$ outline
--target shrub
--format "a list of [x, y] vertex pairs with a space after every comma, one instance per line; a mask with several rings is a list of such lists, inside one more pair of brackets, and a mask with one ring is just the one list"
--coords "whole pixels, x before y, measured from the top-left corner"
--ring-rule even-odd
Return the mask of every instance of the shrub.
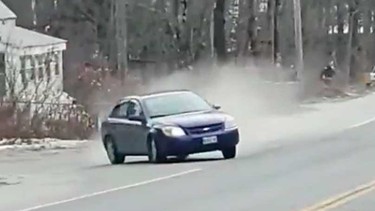
[[32, 103], [26, 103], [9, 102], [0, 104], [0, 138], [8, 138], [6, 139], [17, 138], [25, 139], [32, 138], [47, 138], [70, 139], [86, 139], [91, 135], [94, 130], [91, 118], [80, 106], [56, 104], [54, 107], [47, 112], [41, 109], [32, 111], [31, 108]]

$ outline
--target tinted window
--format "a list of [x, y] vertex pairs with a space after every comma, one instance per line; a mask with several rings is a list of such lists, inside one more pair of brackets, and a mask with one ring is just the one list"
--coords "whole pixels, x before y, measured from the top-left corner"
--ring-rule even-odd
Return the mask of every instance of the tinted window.
[[122, 118], [126, 118], [127, 116], [127, 110], [129, 103], [130, 102], [127, 102], [116, 106], [113, 110], [110, 116], [111, 117]]
[[131, 101], [130, 103], [129, 101], [129, 106], [127, 108], [127, 117], [132, 116], [142, 116], [143, 114], [142, 109], [139, 103], [135, 101]]
[[154, 96], [144, 99], [144, 104], [148, 111], [151, 118], [156, 117], [166, 116], [178, 114], [194, 112], [199, 111], [203, 111], [212, 110], [212, 107], [203, 99], [199, 96], [191, 92], [179, 92], [181, 93], [176, 93]]

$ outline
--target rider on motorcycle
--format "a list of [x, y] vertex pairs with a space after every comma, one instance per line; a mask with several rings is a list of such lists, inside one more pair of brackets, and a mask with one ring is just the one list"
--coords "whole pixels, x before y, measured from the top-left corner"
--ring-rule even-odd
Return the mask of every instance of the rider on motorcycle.
[[321, 73], [320, 77], [321, 79], [325, 84], [325, 85], [330, 86], [332, 83], [333, 78], [336, 74], [335, 68], [333, 62], [330, 62], [329, 65], [325, 66], [322, 72]]

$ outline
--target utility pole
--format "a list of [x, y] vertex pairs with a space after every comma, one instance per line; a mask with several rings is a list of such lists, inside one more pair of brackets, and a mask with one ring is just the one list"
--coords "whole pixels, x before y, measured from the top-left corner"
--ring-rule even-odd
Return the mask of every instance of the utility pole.
[[304, 59], [303, 51], [302, 22], [301, 1], [299, 0], [293, 0], [294, 10], [294, 24], [295, 38], [296, 56], [295, 67], [297, 71], [297, 76], [299, 81], [301, 85], [302, 93], [304, 92], [304, 64], [303, 57]]
[[271, 8], [270, 12], [271, 34], [272, 45], [271, 56], [271, 60], [273, 64], [276, 64], [277, 60], [278, 46], [278, 16], [279, 0], [274, 0], [270, 2], [270, 8]]
[[127, 37], [128, 39], [127, 32], [127, 0], [115, 0], [116, 4], [115, 5], [116, 33], [117, 49], [117, 68], [119, 72], [122, 85], [124, 85], [125, 79], [128, 69], [128, 48]]
[[214, 9], [216, 6], [216, 0], [213, 4], [213, 5], [210, 17], [210, 42], [211, 50], [210, 48], [211, 59], [214, 59], [215, 57], [215, 50], [214, 35], [215, 37], [214, 32]]

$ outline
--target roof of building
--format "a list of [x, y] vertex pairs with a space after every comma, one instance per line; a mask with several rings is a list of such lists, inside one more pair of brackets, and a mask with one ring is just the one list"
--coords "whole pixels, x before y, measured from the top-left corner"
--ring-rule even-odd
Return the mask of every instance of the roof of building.
[[0, 0], [0, 20], [10, 19], [14, 19], [17, 18], [17, 17], [13, 11], [11, 10]]
[[8, 38], [3, 38], [2, 42], [5, 43], [12, 45], [12, 46], [24, 48], [31, 47], [38, 47], [47, 46], [55, 44], [60, 44], [68, 42], [66, 40], [54, 37], [44, 34], [40, 33], [20, 27], [15, 26], [12, 30], [11, 30]]

